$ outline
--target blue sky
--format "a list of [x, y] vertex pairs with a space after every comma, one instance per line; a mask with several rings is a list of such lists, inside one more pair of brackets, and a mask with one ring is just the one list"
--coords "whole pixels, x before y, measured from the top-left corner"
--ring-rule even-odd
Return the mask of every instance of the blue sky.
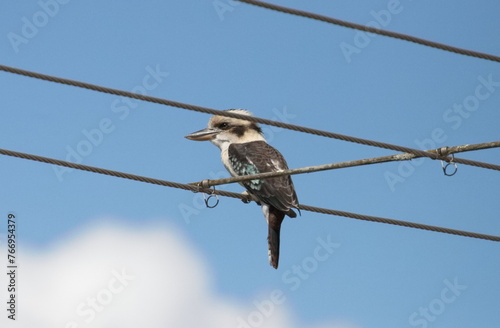
[[[500, 272], [498, 243], [305, 212], [283, 224], [280, 266], [277, 272], [267, 264], [266, 226], [259, 207], [223, 197], [215, 209], [206, 209], [199, 194], [78, 171], [67, 171], [45, 164], [1, 156], [0, 187], [0, 256], [6, 264], [5, 230], [8, 212], [18, 216], [19, 301], [17, 327], [135, 327], [139, 324], [155, 327], [333, 327], [337, 328], [396, 327], [495, 327], [500, 318]], [[218, 109], [245, 108], [262, 117], [420, 149], [497, 141], [500, 118], [500, 66], [496, 63], [446, 52], [380, 36], [368, 36], [349, 29], [229, 1], [62, 1], [16, 2], [0, 0], [0, 55], [2, 64], [53, 75]], [[172, 181], [191, 182], [228, 175], [213, 144], [191, 142], [183, 136], [206, 126], [208, 115], [103, 94], [0, 72], [1, 102], [1, 148], [14, 150]], [[300, 203], [496, 235], [500, 235], [498, 191], [500, 173], [459, 164], [456, 176], [444, 177], [439, 162], [425, 159], [300, 175], [293, 177]], [[363, 24], [377, 22], [388, 29], [460, 47], [499, 55], [499, 3], [491, 0], [467, 1], [272, 1], [279, 4]], [[389, 155], [390, 151], [263, 126], [268, 141], [283, 153], [291, 168]], [[494, 149], [461, 154], [456, 156], [500, 164], [500, 152]], [[1, 275], [0, 298], [6, 299], [7, 276]], [[223, 189], [240, 192], [243, 188], [233, 184]], [[0, 321], [12, 324], [3, 309]]]

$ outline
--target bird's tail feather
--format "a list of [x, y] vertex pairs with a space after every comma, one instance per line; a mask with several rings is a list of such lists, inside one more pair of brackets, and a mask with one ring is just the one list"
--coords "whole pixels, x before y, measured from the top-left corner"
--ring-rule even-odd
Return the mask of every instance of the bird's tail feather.
[[269, 211], [268, 224], [269, 228], [268, 233], [268, 241], [269, 257], [270, 265], [277, 269], [279, 261], [280, 237], [280, 233], [281, 225], [285, 215], [285, 213], [271, 206], [270, 205]]

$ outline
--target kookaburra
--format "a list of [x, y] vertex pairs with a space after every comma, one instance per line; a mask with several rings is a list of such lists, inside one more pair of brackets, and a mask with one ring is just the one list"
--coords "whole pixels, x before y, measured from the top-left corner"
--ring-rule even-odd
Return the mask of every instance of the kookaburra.
[[[223, 164], [232, 176], [237, 176], [278, 171], [288, 169], [287, 163], [281, 153], [267, 143], [263, 136], [261, 128], [255, 123], [245, 120], [216, 115], [210, 119], [207, 128], [187, 135], [187, 139], [199, 141], [210, 141], [220, 149]], [[299, 204], [292, 180], [290, 176], [281, 176], [271, 178], [251, 180], [240, 182], [261, 206], [268, 225], [268, 233], [269, 261], [274, 268], [278, 267], [279, 258], [280, 228], [285, 215], [293, 218], [297, 216], [292, 208], [298, 208]], [[241, 109], [230, 109], [231, 112], [244, 115], [252, 115], [248, 111]]]

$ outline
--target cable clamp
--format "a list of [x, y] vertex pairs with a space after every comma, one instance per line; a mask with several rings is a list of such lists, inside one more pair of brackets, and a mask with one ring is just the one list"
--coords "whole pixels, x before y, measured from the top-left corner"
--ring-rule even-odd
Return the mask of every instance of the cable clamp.
[[205, 179], [201, 181], [198, 185], [201, 189], [208, 189], [212, 186], [210, 186], [210, 181], [209, 179]]

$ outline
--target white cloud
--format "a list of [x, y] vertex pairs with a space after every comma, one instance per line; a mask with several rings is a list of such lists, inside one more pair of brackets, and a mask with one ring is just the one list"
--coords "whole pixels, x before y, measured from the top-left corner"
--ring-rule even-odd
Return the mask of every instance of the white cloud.
[[[245, 328], [238, 321], [238, 317], [245, 318], [256, 308], [250, 301], [246, 304], [236, 304], [218, 294], [212, 289], [209, 269], [194, 247], [172, 226], [151, 226], [141, 229], [108, 223], [103, 226], [95, 225], [80, 234], [67, 239], [47, 250], [38, 251], [32, 250], [19, 254], [20, 261], [18, 278], [19, 286], [17, 319], [15, 323], [7, 319], [4, 310], [0, 322], [8, 322], [8, 326], [19, 328], [85, 328], [118, 327], [123, 328], [150, 327], [172, 327]], [[287, 304], [274, 307], [271, 314], [259, 323], [259, 327], [292, 327], [292, 319]], [[2, 286], [6, 285], [5, 277]]]

